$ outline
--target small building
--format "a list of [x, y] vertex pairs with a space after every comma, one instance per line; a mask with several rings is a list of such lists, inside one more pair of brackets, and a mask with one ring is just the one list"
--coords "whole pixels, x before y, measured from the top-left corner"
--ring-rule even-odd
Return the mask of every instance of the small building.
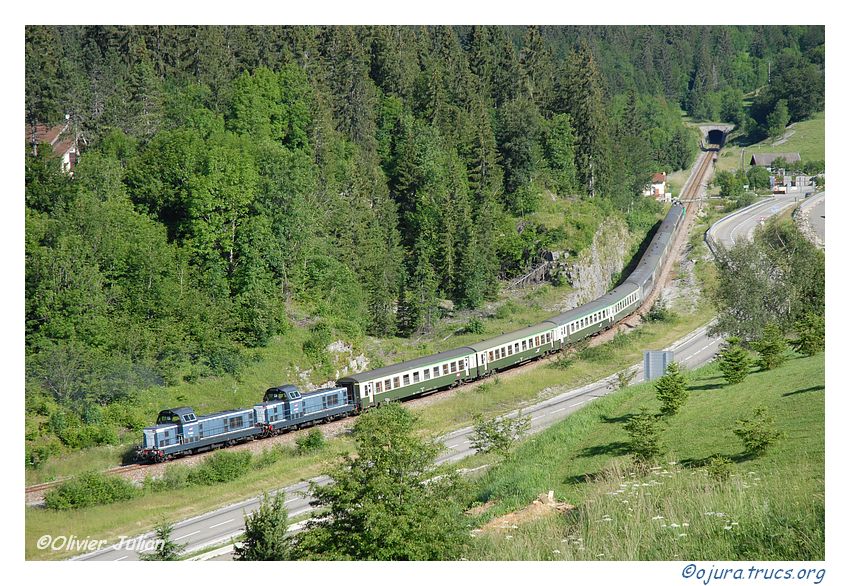
[[652, 197], [660, 201], [668, 201], [666, 190], [666, 173], [662, 172], [653, 174], [650, 184], [643, 190], [643, 196]]
[[767, 153], [753, 154], [750, 162], [750, 166], [759, 166], [767, 168], [772, 171], [773, 169], [773, 162], [777, 159], [782, 159], [787, 163], [791, 164], [800, 162], [801, 158], [799, 153], [793, 152], [791, 153]]
[[31, 146], [33, 154], [37, 154], [37, 148], [39, 144], [45, 143], [51, 146], [55, 155], [60, 159], [62, 171], [69, 174], [73, 175], [73, 169], [77, 162], [79, 151], [77, 138], [70, 124], [70, 120], [66, 119], [63, 123], [52, 127], [43, 124], [27, 125], [25, 140]]

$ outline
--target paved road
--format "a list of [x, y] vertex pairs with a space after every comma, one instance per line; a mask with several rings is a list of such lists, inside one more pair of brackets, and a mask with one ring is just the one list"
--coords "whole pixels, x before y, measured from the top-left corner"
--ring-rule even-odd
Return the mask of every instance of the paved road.
[[[242, 533], [244, 516], [259, 507], [259, 498], [253, 498], [176, 524], [172, 534], [174, 541], [186, 545], [186, 551], [190, 552], [225, 543]], [[531, 433], [537, 432], [563, 419], [586, 404], [614, 390], [616, 377], [612, 376], [581, 388], [566, 391], [523, 411], [524, 415], [531, 415]], [[777, 213], [794, 203], [794, 196], [779, 196], [741, 210], [715, 224], [709, 231], [720, 245], [729, 246], [734, 242], [750, 237], [762, 218]], [[694, 368], [710, 361], [722, 340], [708, 337], [704, 326], [667, 348], [673, 350], [677, 361], [688, 368]], [[447, 447], [437, 462], [455, 462], [473, 454], [470, 444], [471, 428], [467, 427], [448, 434], [440, 439]], [[124, 548], [120, 543], [77, 558], [83, 560], [121, 561], [138, 559], [138, 552], [153, 548]], [[289, 517], [296, 517], [309, 512], [311, 508], [303, 493], [309, 488], [306, 481], [284, 488]], [[634, 382], [643, 381], [642, 363], [631, 367], [637, 372]], [[152, 540], [153, 534], [149, 533], [139, 537], [138, 541]], [[321, 484], [330, 481], [326, 476], [313, 479]]]
[[751, 240], [755, 230], [765, 218], [778, 213], [800, 200], [800, 196], [786, 195], [778, 195], [769, 197], [752, 205], [737, 211], [714, 224], [709, 231], [709, 236], [727, 248], [743, 240]]

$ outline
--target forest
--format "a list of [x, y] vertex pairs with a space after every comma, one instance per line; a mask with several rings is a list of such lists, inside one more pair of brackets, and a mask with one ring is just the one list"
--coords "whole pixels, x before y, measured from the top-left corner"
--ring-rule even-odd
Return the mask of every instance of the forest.
[[[309, 327], [314, 347], [338, 338], [405, 336], [430, 329], [444, 299], [461, 308], [475, 308], [496, 295], [501, 281], [523, 273], [561, 233], [527, 219], [546, 197], [595, 206], [599, 215], [621, 215], [635, 234], [646, 234], [658, 219], [661, 205], [639, 195], [653, 173], [687, 168], [699, 149], [699, 136], [681, 117], [732, 121], [754, 136], [766, 130], [777, 107], [795, 122], [824, 109], [824, 29], [817, 26], [605, 27], [401, 26], [27, 26], [26, 31], [26, 124], [55, 124], [67, 118], [82, 148], [72, 176], [61, 172], [49, 146], [26, 143], [26, 406], [41, 422], [27, 428], [28, 445], [75, 448], [116, 442], [116, 429], [143, 427], [132, 406], [139, 389], [239, 371], [255, 349], [291, 327]], [[293, 323], [293, 306], [310, 316], [308, 323]], [[28, 463], [36, 466], [45, 453], [28, 449]]]

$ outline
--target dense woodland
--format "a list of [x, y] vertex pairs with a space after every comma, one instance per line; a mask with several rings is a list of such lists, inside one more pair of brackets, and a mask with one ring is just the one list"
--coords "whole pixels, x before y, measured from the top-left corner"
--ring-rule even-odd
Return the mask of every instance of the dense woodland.
[[[442, 299], [473, 309], [498, 292], [499, 280], [522, 273], [558, 235], [527, 218], [546, 196], [597, 206], [599, 215], [622, 214], [636, 234], [646, 233], [657, 219], [658, 205], [638, 195], [653, 172], [685, 169], [697, 152], [699, 136], [682, 122], [681, 109], [694, 117], [730, 120], [757, 136], [777, 108], [785, 108], [790, 120], [800, 120], [823, 108], [824, 27], [357, 27], [33, 26], [26, 29], [26, 123], [54, 123], [69, 118], [84, 147], [72, 178], [61, 173], [48, 148], [26, 147], [26, 329], [28, 409], [49, 418], [48, 431], [72, 447], [115, 441], [104, 421], [135, 427], [142, 423], [121, 415], [141, 388], [209, 375], [239, 372], [248, 348], [262, 346], [292, 325], [291, 307], [306, 313], [317, 344], [338, 337], [407, 335], [430, 328]], [[743, 96], [758, 91], [749, 110], [744, 109]]]

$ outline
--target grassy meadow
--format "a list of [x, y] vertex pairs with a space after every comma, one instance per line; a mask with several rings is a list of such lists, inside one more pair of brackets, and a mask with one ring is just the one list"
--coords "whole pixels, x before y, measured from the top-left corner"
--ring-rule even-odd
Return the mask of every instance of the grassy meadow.
[[[521, 509], [541, 494], [553, 489], [556, 499], [576, 505], [569, 514], [551, 515], [530, 523], [477, 534], [471, 559], [516, 560], [824, 559], [824, 355], [807, 358], [795, 358], [772, 372], [754, 372], [741, 384], [728, 386], [714, 364], [688, 373], [690, 395], [682, 410], [665, 422], [662, 438], [667, 450], [655, 467], [640, 469], [625, 452], [627, 437], [622, 424], [643, 406], [657, 412], [659, 406], [651, 384], [640, 384], [596, 401], [563, 422], [526, 441], [502, 465], [492, 468], [478, 480], [478, 500], [496, 503], [479, 520], [481, 524], [504, 513]], [[732, 432], [738, 419], [750, 416], [756, 407], [766, 407], [784, 436], [764, 456], [752, 458], [745, 455], [741, 442]], [[705, 463], [715, 455], [732, 460], [729, 479], [719, 480], [708, 473]]]

